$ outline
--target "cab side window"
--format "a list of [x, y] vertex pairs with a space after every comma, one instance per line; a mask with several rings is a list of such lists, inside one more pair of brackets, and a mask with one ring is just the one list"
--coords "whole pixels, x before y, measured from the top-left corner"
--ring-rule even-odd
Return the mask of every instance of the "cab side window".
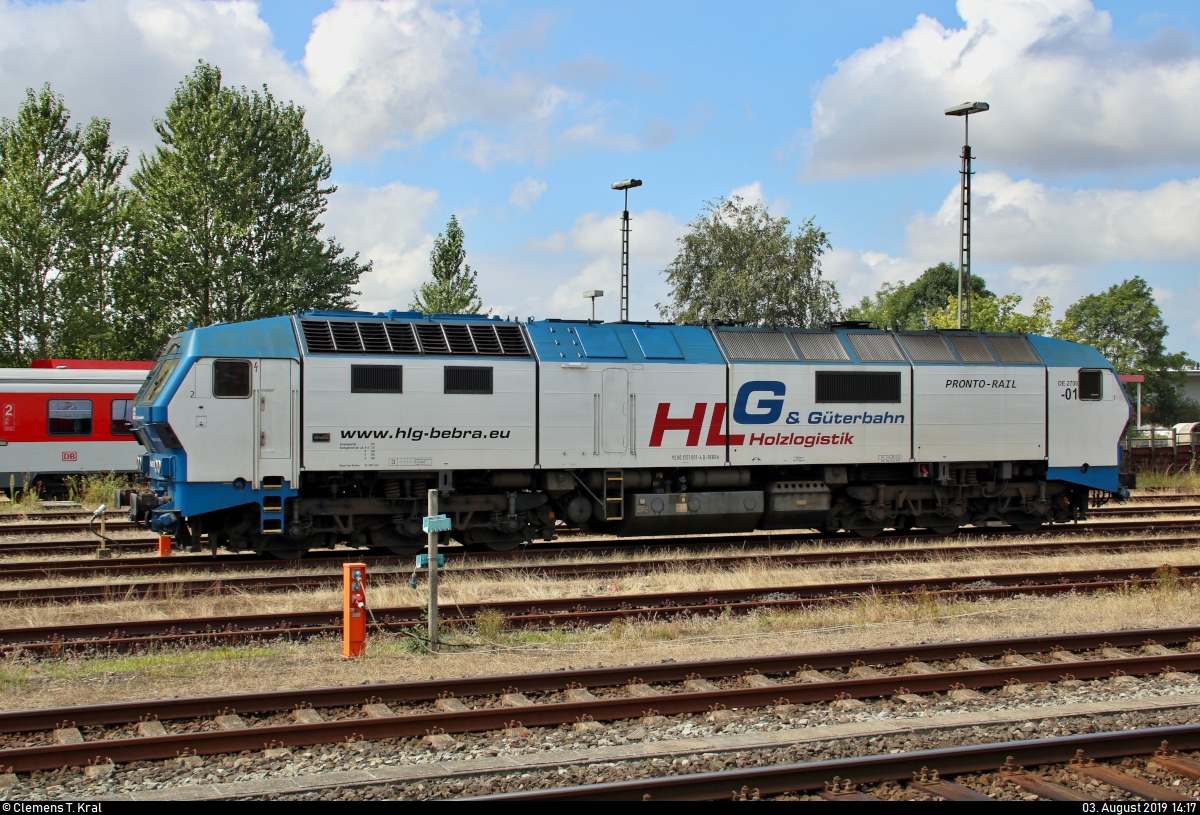
[[1103, 399], [1103, 371], [1097, 370], [1079, 370], [1079, 400], [1084, 401], [1099, 401]]
[[133, 436], [133, 431], [130, 422], [133, 400], [113, 400], [111, 406], [110, 429], [111, 434], [115, 436]]
[[217, 398], [248, 398], [251, 394], [251, 368], [249, 360], [216, 360], [213, 365], [213, 396]]
[[92, 400], [81, 400], [77, 399], [65, 400], [50, 399], [48, 403], [48, 435], [79, 436], [91, 436], [93, 429]]

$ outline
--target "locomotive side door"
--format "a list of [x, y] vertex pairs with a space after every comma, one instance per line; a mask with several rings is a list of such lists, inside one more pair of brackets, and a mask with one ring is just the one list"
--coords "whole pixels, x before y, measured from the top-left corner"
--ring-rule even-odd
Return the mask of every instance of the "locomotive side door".
[[628, 372], [624, 367], [610, 367], [603, 370], [601, 407], [602, 413], [601, 438], [603, 451], [607, 453], [626, 453], [629, 446], [629, 395]]
[[296, 480], [294, 463], [296, 396], [294, 361], [287, 359], [262, 359], [259, 363], [258, 387], [255, 400], [258, 444], [258, 480], [267, 477], [281, 477], [294, 484]]

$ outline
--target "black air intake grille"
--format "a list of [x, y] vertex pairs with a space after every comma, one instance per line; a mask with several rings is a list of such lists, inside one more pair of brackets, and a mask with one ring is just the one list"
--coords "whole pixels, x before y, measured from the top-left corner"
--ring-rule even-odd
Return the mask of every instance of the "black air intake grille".
[[502, 355], [504, 351], [496, 335], [494, 325], [470, 325], [470, 331], [471, 337], [479, 354], [490, 355]]
[[450, 350], [442, 331], [442, 326], [438, 324], [417, 324], [416, 328], [422, 350], [426, 354], [449, 354]]
[[335, 349], [328, 322], [323, 321], [301, 320], [301, 326], [306, 346], [309, 353], [334, 353]]
[[412, 325], [407, 323], [403, 324], [389, 323], [385, 325], [392, 345], [393, 353], [417, 355], [420, 351]]
[[444, 370], [445, 384], [444, 393], [449, 394], [493, 394], [493, 369], [489, 367], [473, 367], [447, 366]]
[[452, 354], [457, 355], [473, 355], [477, 353], [468, 328], [464, 325], [454, 325], [446, 324], [442, 326]]
[[402, 393], [402, 366], [396, 365], [351, 365], [351, 393]]
[[391, 348], [383, 324], [377, 323], [361, 322], [357, 324], [364, 348], [367, 353], [377, 354], [391, 354]]
[[364, 349], [359, 336], [356, 324], [352, 322], [331, 322], [330, 325], [338, 353], [362, 353]]
[[868, 373], [864, 372], [825, 372], [817, 371], [816, 376], [816, 403], [901, 403], [901, 374], [897, 372]]
[[488, 322], [460, 324], [448, 323], [401, 323], [376, 320], [363, 321], [301, 319], [300, 324], [306, 354], [336, 354], [478, 356], [530, 357], [521, 328], [517, 324]]
[[529, 352], [520, 327], [512, 324], [501, 324], [494, 326], [505, 355], [513, 355], [528, 356]]

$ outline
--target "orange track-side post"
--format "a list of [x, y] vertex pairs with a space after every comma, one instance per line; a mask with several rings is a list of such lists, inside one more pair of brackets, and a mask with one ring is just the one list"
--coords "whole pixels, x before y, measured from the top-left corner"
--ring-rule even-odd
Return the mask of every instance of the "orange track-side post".
[[170, 556], [172, 548], [172, 541], [170, 537], [165, 535], [160, 535], [158, 538], [158, 555], [161, 557], [165, 557]]
[[343, 606], [343, 658], [355, 658], [364, 654], [365, 650], [367, 612], [365, 602], [366, 564], [358, 563], [343, 563], [343, 574], [344, 599]]

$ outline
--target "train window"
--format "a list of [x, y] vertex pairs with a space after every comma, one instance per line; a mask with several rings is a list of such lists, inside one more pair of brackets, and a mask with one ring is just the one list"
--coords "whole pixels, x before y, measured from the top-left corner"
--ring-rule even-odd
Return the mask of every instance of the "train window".
[[816, 403], [901, 403], [901, 374], [897, 372], [825, 372], [817, 371], [816, 376]]
[[1100, 401], [1103, 397], [1103, 372], [1099, 370], [1080, 370], [1078, 378], [1079, 385], [1078, 392], [1080, 401]]
[[248, 398], [251, 394], [251, 377], [250, 362], [246, 360], [216, 360], [213, 365], [213, 396], [217, 398]]
[[402, 366], [396, 365], [351, 365], [351, 393], [402, 393]]
[[493, 367], [446, 366], [444, 370], [444, 393], [449, 394], [493, 394]]
[[110, 431], [113, 436], [123, 435], [133, 435], [132, 427], [129, 421], [131, 417], [132, 400], [113, 400], [111, 406], [111, 418]]
[[93, 425], [92, 404], [91, 400], [53, 400], [48, 400], [48, 434], [55, 435], [88, 436], [92, 435]]

